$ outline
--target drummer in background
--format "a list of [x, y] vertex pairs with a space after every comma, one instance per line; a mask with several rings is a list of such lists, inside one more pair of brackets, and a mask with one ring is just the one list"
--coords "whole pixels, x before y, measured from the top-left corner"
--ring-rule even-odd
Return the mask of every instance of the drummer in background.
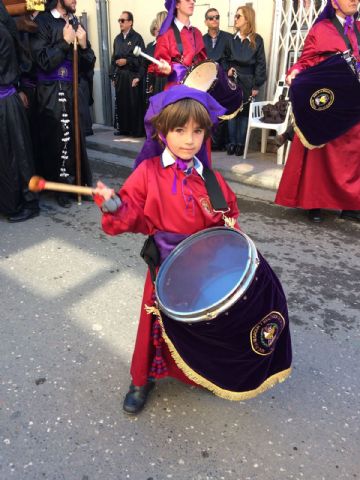
[[234, 78], [240, 85], [243, 91], [244, 107], [242, 111], [233, 119], [228, 122], [229, 138], [229, 142], [227, 150], [227, 155], [234, 155], [243, 156], [247, 130], [249, 111], [249, 103], [247, 103], [250, 96], [256, 97], [260, 88], [266, 80], [266, 63], [263, 38], [256, 33], [255, 18], [255, 12], [251, 6], [240, 6], [236, 12], [234, 22], [234, 27], [236, 32], [230, 42], [229, 65], [228, 76]]
[[[179, 84], [153, 97], [145, 118], [148, 157], [137, 163], [134, 170], [117, 195], [102, 183], [98, 182], [95, 200], [103, 211], [102, 228], [107, 234], [114, 235], [129, 232], [150, 235], [144, 255], [152, 260], [147, 262], [150, 266], [157, 267], [179, 242], [188, 236], [205, 229], [224, 225], [224, 218], [221, 211], [213, 209], [204, 178], [208, 161], [205, 140], [209, 136], [211, 127], [225, 111], [208, 93]], [[270, 350], [264, 355], [255, 353], [250, 344], [250, 334], [247, 338], [246, 353], [232, 345], [225, 349], [227, 371], [223, 373], [242, 386], [239, 391], [233, 392], [213, 385], [212, 381], [190, 374], [187, 368], [174, 360], [168, 346], [168, 339], [163, 335], [159, 319], [155, 313], [144, 307], [154, 307], [154, 285], [149, 272], [146, 279], [136, 342], [131, 367], [132, 382], [124, 400], [123, 409], [127, 414], [136, 414], [142, 410], [156, 379], [171, 376], [189, 384], [198, 384], [204, 386], [223, 398], [238, 400], [253, 397], [286, 378], [290, 372], [291, 356], [291, 346], [285, 298], [278, 280], [264, 259], [258, 269], [257, 285], [259, 289], [255, 295], [249, 294], [238, 321], [243, 334], [254, 317], [259, 325], [259, 333], [265, 325], [263, 313], [275, 310], [284, 314], [282, 325], [278, 327], [274, 324]], [[229, 209], [226, 215], [237, 229], [238, 208], [236, 196], [219, 173], [213, 172]], [[222, 375], [223, 369], [217, 364], [216, 348], [211, 348], [213, 354], [210, 362], [205, 359], [205, 364], [217, 365], [217, 370]], [[215, 338], [216, 346], [227, 345], [229, 335], [226, 330], [225, 338]], [[245, 378], [249, 379], [249, 370], [252, 388], [242, 382]], [[154, 253], [158, 252], [159, 262]], [[188, 334], [197, 335], [196, 331]], [[230, 314], [229, 319], [234, 322]]]
[[[279, 205], [302, 208], [308, 210], [309, 219], [317, 224], [323, 220], [321, 209], [329, 209], [342, 210], [341, 218], [360, 222], [360, 124], [357, 124], [345, 133], [320, 148], [309, 149], [305, 148], [296, 134], [285, 167], [275, 201]], [[355, 20], [358, 15], [359, 0], [328, 0], [327, 4], [306, 37], [303, 51], [299, 60], [288, 72], [286, 80], [289, 85], [299, 72], [317, 64], [327, 58], [331, 52], [335, 54], [347, 50], [346, 42], [336, 27], [336, 23], [341, 27], [351, 43], [354, 57], [360, 62], [359, 48], [360, 44], [360, 22]]]
[[166, 0], [165, 4], [168, 14], [160, 29], [154, 56], [163, 63], [160, 67], [155, 64], [151, 65], [149, 71], [158, 74], [168, 76], [168, 87], [181, 81], [190, 67], [206, 59], [207, 55], [201, 32], [197, 28], [192, 26], [190, 22], [190, 18], [194, 13], [195, 0]]
[[[206, 49], [207, 57], [212, 60], [220, 64], [224, 71], [228, 71], [229, 66], [228, 63], [227, 54], [229, 50], [228, 45], [231, 39], [231, 35], [227, 32], [220, 30], [219, 26], [220, 24], [220, 15], [217, 9], [213, 8], [209, 8], [205, 14], [205, 24], [209, 31], [203, 35], [203, 38]], [[221, 151], [226, 147], [227, 127], [227, 123], [223, 122], [218, 127], [212, 139], [212, 150], [216, 151], [217, 150]]]

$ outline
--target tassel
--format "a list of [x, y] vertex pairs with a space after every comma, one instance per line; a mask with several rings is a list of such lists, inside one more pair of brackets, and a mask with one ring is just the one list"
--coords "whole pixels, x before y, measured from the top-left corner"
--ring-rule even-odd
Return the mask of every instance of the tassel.
[[152, 331], [153, 343], [155, 347], [155, 355], [153, 359], [149, 374], [152, 378], [159, 379], [168, 376], [168, 371], [167, 366], [163, 357], [162, 345], [164, 341], [162, 336], [161, 325], [157, 317], [155, 321], [154, 320]]

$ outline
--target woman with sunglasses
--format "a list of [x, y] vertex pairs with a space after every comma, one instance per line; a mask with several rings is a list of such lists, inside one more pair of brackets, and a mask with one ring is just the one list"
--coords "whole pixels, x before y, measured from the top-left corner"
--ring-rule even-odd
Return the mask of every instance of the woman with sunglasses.
[[251, 6], [242, 6], [237, 9], [234, 20], [234, 26], [236, 33], [229, 43], [229, 65], [228, 76], [236, 80], [243, 90], [243, 96], [245, 105], [242, 111], [233, 119], [228, 122], [229, 134], [229, 142], [227, 150], [227, 154], [241, 156], [244, 150], [248, 122], [249, 108], [249, 104], [246, 104], [250, 96], [255, 97], [266, 80], [266, 63], [264, 47], [264, 43], [262, 37], [256, 33], [255, 20], [255, 12]]

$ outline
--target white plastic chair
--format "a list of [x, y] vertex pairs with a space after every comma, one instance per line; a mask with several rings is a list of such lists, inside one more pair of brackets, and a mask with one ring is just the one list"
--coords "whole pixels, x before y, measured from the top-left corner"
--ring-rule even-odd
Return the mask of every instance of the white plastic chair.
[[[284, 85], [284, 81], [279, 81], [273, 101], [267, 101], [251, 102], [249, 109], [249, 119], [245, 144], [243, 158], [246, 159], [248, 151], [251, 131], [256, 128], [262, 129], [261, 138], [261, 153], [266, 153], [267, 143], [269, 131], [272, 130], [276, 131], [276, 134], [279, 135], [285, 132], [288, 126], [291, 109], [291, 105], [289, 101], [285, 118], [282, 123], [266, 123], [259, 120], [263, 115], [262, 110], [263, 106], [269, 104], [274, 104], [278, 101], [281, 94], [284, 94], [286, 99], [288, 100], [288, 87]], [[277, 164], [282, 165], [286, 160], [290, 148], [286, 149], [285, 159], [284, 156], [284, 145], [277, 149]]]

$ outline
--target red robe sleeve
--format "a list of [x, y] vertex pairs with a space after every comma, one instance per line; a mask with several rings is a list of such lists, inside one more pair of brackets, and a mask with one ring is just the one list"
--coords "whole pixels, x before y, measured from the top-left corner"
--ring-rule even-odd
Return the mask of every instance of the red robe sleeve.
[[105, 232], [110, 235], [114, 235], [128, 232], [137, 233], [141, 233], [145, 235], [149, 235], [149, 230], [144, 213], [144, 208], [147, 196], [148, 182], [147, 176], [146, 161], [144, 161], [130, 175], [118, 193], [122, 203], [118, 210], [113, 213], [104, 213], [102, 219], [102, 227]]
[[[295, 69], [301, 71], [310, 67], [311, 67], [328, 58], [329, 54], [347, 51], [347, 46], [345, 42], [338, 32], [336, 28], [330, 20], [324, 20], [312, 26], [305, 40], [304, 47], [301, 56], [297, 62], [288, 70], [287, 75], [288, 75]], [[350, 41], [354, 46], [356, 43], [356, 36], [353, 31], [350, 36]], [[357, 22], [358, 28], [360, 28], [360, 22]]]

